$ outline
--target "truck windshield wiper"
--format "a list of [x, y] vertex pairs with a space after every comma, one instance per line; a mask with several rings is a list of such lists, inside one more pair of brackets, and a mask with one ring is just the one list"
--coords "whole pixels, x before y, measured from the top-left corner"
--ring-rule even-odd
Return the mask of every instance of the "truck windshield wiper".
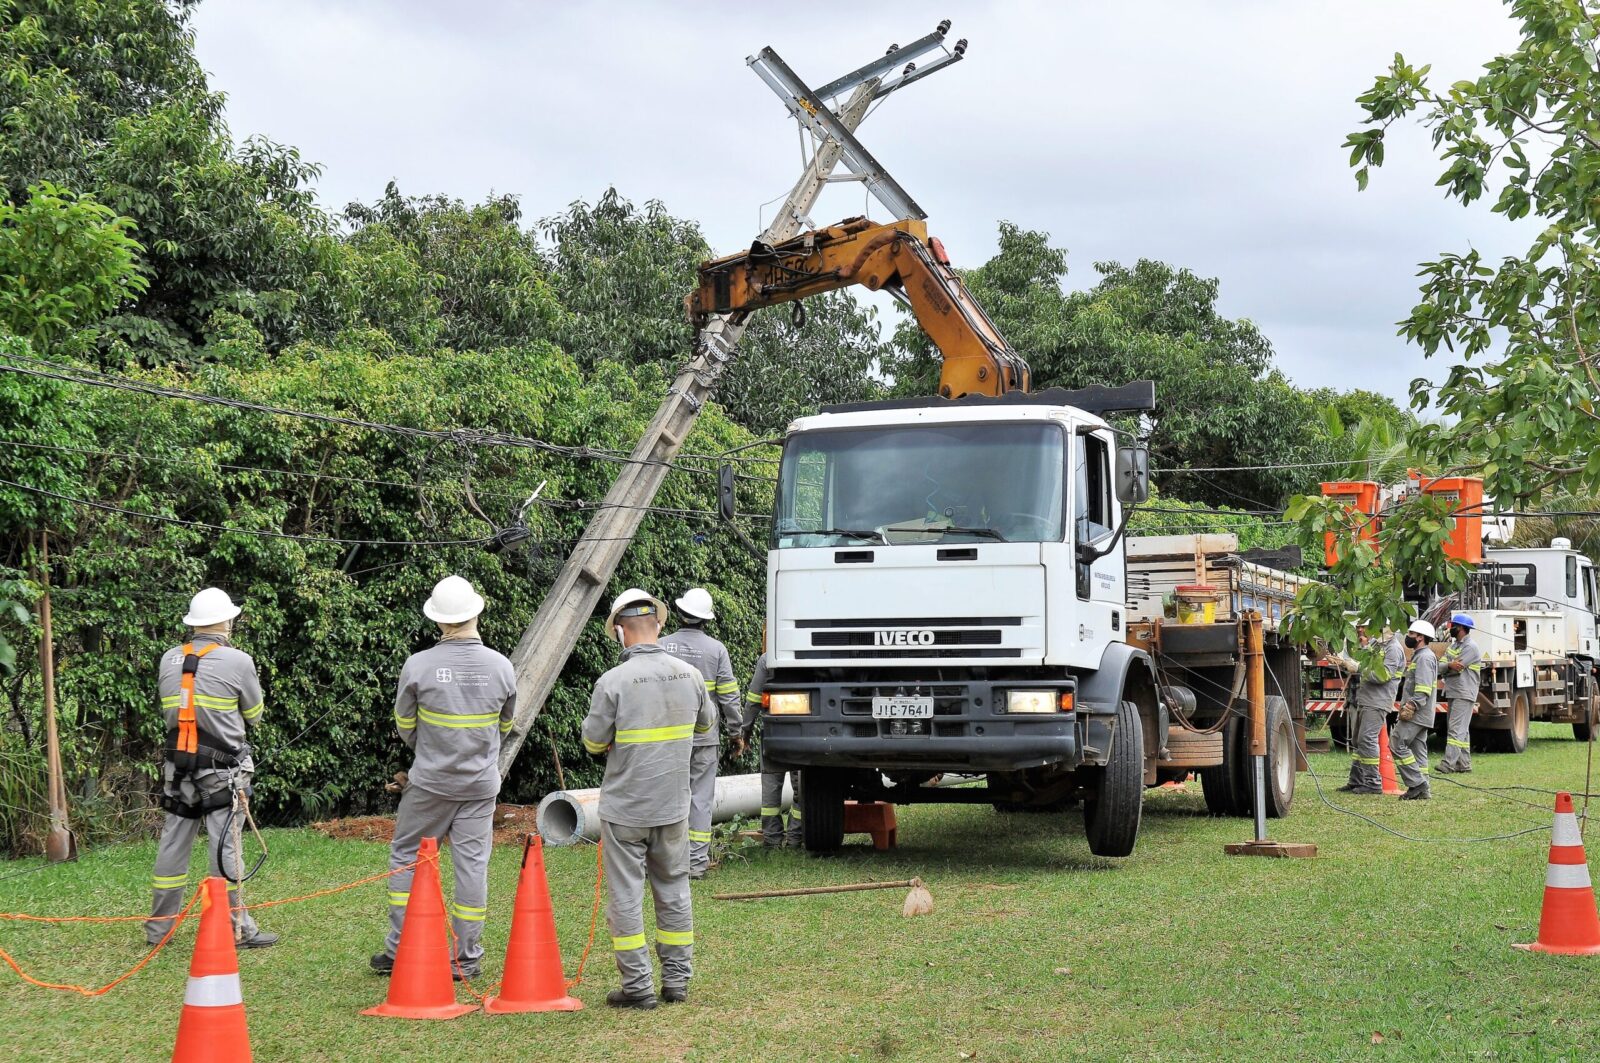
[[785, 534], [824, 535], [847, 537], [879, 542], [887, 545], [887, 541], [881, 532], [871, 529], [851, 529], [831, 528], [806, 531], [798, 531]]
[[986, 527], [970, 527], [950, 526], [938, 529], [946, 535], [955, 534], [962, 534], [977, 537], [991, 538], [995, 540], [1005, 542], [1009, 541], [1004, 535], [994, 528]]

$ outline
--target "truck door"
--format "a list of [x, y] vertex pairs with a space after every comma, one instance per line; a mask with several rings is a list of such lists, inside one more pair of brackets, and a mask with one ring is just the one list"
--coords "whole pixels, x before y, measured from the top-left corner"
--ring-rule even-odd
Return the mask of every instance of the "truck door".
[[[1074, 466], [1074, 507], [1076, 548], [1104, 548], [1114, 535], [1119, 519], [1119, 507], [1112, 488], [1111, 471], [1112, 448], [1108, 432], [1079, 435], [1080, 448]], [[1083, 609], [1083, 622], [1078, 625], [1079, 641], [1106, 642], [1122, 638], [1112, 627], [1114, 612], [1119, 627], [1126, 596], [1123, 580], [1123, 551], [1120, 543], [1104, 555], [1086, 562], [1080, 559], [1077, 565], [1077, 597], [1092, 607]]]
[[1577, 625], [1579, 654], [1594, 659], [1597, 647], [1596, 617], [1597, 597], [1596, 569], [1587, 558], [1580, 559], [1583, 611], [1573, 611], [1569, 614]]

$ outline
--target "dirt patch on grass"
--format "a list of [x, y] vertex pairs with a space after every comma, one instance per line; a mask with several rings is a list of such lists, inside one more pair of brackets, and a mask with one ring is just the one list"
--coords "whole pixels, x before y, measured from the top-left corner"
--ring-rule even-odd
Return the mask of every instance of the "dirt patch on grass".
[[[312, 829], [332, 839], [388, 843], [393, 837], [395, 819], [391, 816], [364, 816], [342, 818], [311, 824]], [[496, 807], [494, 822], [494, 842], [498, 845], [522, 845], [527, 834], [535, 832], [536, 806], [500, 804]]]

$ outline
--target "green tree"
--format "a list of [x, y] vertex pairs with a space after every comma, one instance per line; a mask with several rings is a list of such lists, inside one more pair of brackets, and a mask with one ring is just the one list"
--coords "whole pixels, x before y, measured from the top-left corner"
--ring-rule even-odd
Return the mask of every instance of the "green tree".
[[106, 323], [109, 331], [135, 345], [146, 362], [190, 359], [213, 313], [223, 309], [246, 316], [276, 344], [294, 339], [305, 322], [298, 309], [302, 294], [328, 264], [334, 245], [308, 184], [318, 171], [294, 151], [257, 138], [235, 146], [222, 120], [223, 97], [209, 91], [192, 49], [191, 0], [80, 0], [0, 0], [0, 176], [13, 203], [24, 202], [27, 187], [45, 181], [95, 198], [132, 221], [146, 248], [147, 287], [135, 306]]
[[[1477, 249], [1447, 252], [1421, 267], [1420, 301], [1400, 324], [1400, 333], [1431, 357], [1443, 350], [1459, 358], [1437, 388], [1424, 378], [1412, 383], [1412, 407], [1437, 409], [1444, 418], [1411, 431], [1409, 444], [1441, 470], [1478, 474], [1500, 504], [1525, 504], [1551, 491], [1591, 496], [1600, 490], [1600, 279], [1594, 238], [1600, 215], [1600, 81], [1600, 18], [1594, 4], [1573, 0], [1516, 0], [1508, 5], [1521, 37], [1516, 49], [1487, 61], [1478, 76], [1438, 89], [1429, 80], [1430, 67], [1413, 65], [1401, 55], [1358, 101], [1366, 120], [1345, 142], [1358, 186], [1365, 188], [1373, 168], [1383, 166], [1388, 133], [1398, 122], [1417, 121], [1429, 130], [1442, 167], [1437, 184], [1464, 206], [1489, 201], [1490, 209], [1531, 234], [1524, 252], [1488, 262]], [[1306, 627], [1331, 636], [1344, 630], [1343, 608], [1377, 616], [1402, 577], [1414, 586], [1457, 586], [1463, 575], [1438, 553], [1436, 524], [1447, 533], [1453, 520], [1419, 502], [1389, 520], [1378, 565], [1371, 572], [1352, 570], [1343, 589], [1306, 613]], [[1310, 538], [1339, 521], [1318, 502], [1299, 502], [1291, 509]]]

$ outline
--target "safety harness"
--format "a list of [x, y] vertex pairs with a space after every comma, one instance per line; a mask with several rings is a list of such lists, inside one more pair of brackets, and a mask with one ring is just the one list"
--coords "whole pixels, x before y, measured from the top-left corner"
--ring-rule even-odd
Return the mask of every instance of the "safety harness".
[[164, 788], [160, 801], [161, 807], [169, 813], [188, 819], [200, 818], [210, 811], [230, 807], [234, 800], [233, 787], [225, 787], [208, 794], [203, 793], [198, 801], [186, 802], [181, 799], [179, 783], [199, 771], [234, 768], [238, 765], [240, 750], [233, 749], [211, 732], [198, 726], [195, 708], [195, 677], [201, 659], [222, 643], [212, 643], [196, 650], [191, 642], [181, 647], [184, 657], [181, 676], [177, 726], [167, 730], [165, 758], [174, 768], [171, 792]]

